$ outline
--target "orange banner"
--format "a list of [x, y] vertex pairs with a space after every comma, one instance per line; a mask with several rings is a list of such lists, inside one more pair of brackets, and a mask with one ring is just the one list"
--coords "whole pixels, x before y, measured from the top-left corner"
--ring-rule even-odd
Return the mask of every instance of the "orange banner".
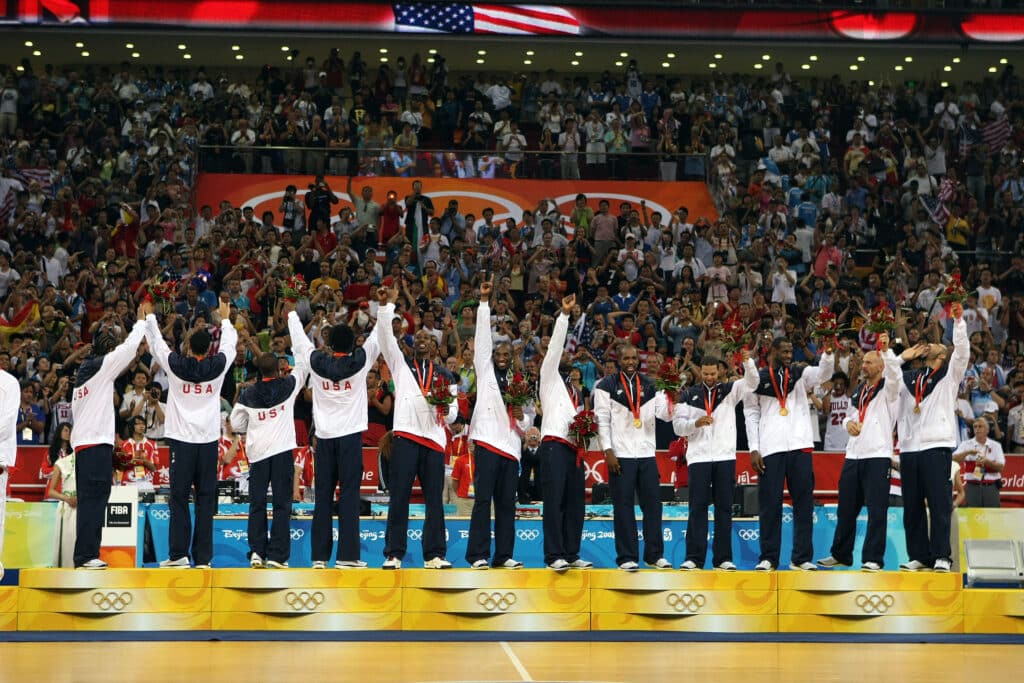
[[[553, 199], [566, 217], [571, 214], [577, 193], [587, 194], [589, 205], [596, 210], [600, 199], [610, 200], [612, 213], [618, 213], [619, 202], [628, 201], [637, 209], [641, 200], [646, 200], [649, 212], [660, 211], [666, 224], [674, 211], [683, 206], [688, 208], [691, 223], [702, 216], [712, 220], [718, 216], [705, 182], [546, 181], [513, 179], [480, 180], [470, 179], [423, 178], [423, 192], [432, 198], [436, 212], [442, 212], [450, 199], [458, 199], [461, 214], [472, 213], [479, 219], [484, 208], [494, 209], [494, 222], [499, 223], [510, 217], [521, 221], [523, 209], [533, 210], [541, 199]], [[257, 220], [268, 209], [278, 216], [278, 210], [286, 185], [295, 185], [301, 198], [314, 178], [303, 175], [250, 175], [209, 173], [200, 175], [198, 183], [198, 206], [208, 204], [215, 209], [222, 200], [227, 200], [235, 207], [253, 206]], [[411, 192], [412, 177], [353, 177], [353, 192], [359, 193], [365, 185], [374, 188], [374, 200], [384, 203], [387, 192], [396, 191], [400, 198]], [[345, 190], [348, 177], [327, 175], [326, 180], [339, 199], [335, 212], [351, 204]]]

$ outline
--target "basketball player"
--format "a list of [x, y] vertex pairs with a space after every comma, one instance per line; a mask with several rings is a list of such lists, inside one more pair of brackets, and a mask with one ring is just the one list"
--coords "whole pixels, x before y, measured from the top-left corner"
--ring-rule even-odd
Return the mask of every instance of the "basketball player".
[[931, 569], [938, 572], [949, 572], [951, 567], [950, 534], [952, 503], [949, 480], [952, 463], [952, 452], [957, 443], [957, 421], [955, 410], [958, 392], [969, 362], [970, 348], [962, 306], [954, 303], [951, 311], [954, 318], [952, 355], [943, 344], [920, 345], [903, 354], [904, 362], [920, 356], [926, 357], [926, 365], [922, 370], [904, 372], [901, 388], [898, 426], [905, 533], [909, 560], [899, 566], [902, 571], [917, 571]]
[[344, 324], [331, 326], [328, 334], [329, 350], [316, 350], [307, 336], [297, 315], [293, 310], [287, 317], [292, 349], [296, 358], [301, 356], [309, 368], [313, 399], [313, 416], [317, 438], [314, 460], [314, 508], [311, 532], [312, 569], [325, 569], [333, 548], [332, 525], [335, 488], [340, 484], [340, 495], [338, 503], [338, 547], [334, 566], [338, 569], [359, 569], [368, 566], [360, 558], [359, 526], [360, 488], [363, 474], [362, 439], [368, 425], [367, 375], [379, 354], [378, 335], [370, 334], [362, 347], [355, 347], [355, 336], [351, 328]]
[[813, 440], [809, 415], [808, 393], [830, 378], [834, 367], [833, 355], [826, 350], [821, 356], [818, 365], [805, 367], [792, 364], [792, 343], [784, 338], [776, 338], [772, 343], [769, 355], [769, 367], [761, 370], [758, 388], [744, 402], [745, 421], [752, 466], [760, 476], [758, 491], [761, 560], [755, 567], [755, 571], [773, 571], [778, 567], [780, 550], [784, 482], [788, 487], [793, 503], [794, 532], [793, 547], [790, 569], [812, 571], [818, 568], [812, 561], [813, 551], [812, 531], [814, 474], [812, 464]]
[[585, 513], [585, 477], [582, 459], [576, 454], [580, 445], [570, 442], [569, 427], [578, 412], [585, 408], [582, 397], [568, 377], [573, 365], [564, 351], [568, 329], [570, 313], [575, 305], [575, 294], [562, 299], [561, 312], [555, 323], [539, 373], [539, 397], [543, 415], [539, 456], [541, 467], [541, 483], [544, 506], [543, 524], [545, 565], [559, 573], [571, 569], [590, 569], [593, 563], [579, 557]]
[[843, 420], [843, 426], [850, 436], [839, 482], [839, 495], [836, 526], [830, 556], [817, 561], [823, 567], [848, 566], [852, 565], [857, 518], [862, 507], [867, 507], [867, 529], [862, 551], [862, 571], [879, 572], [884, 564], [891, 460], [893, 448], [892, 435], [898, 413], [898, 401], [902, 379], [897, 358], [888, 348], [889, 340], [888, 334], [880, 334], [878, 340], [879, 350], [870, 352], [864, 356], [861, 370], [864, 380], [853, 393], [851, 414]]
[[605, 377], [594, 387], [593, 398], [599, 438], [605, 457], [613, 503], [616, 561], [620, 570], [632, 572], [639, 570], [639, 540], [633, 499], [638, 496], [643, 518], [645, 564], [657, 569], [671, 569], [673, 565], [663, 557], [664, 545], [661, 526], [662, 506], [660, 495], [660, 480], [655, 451], [655, 419], [670, 420], [665, 392], [656, 390], [654, 381], [638, 372], [639, 356], [635, 346], [622, 344], [619, 356], [620, 371]]
[[[525, 415], [522, 406], [507, 406], [503, 397], [513, 377], [511, 344], [506, 342], [494, 345], [491, 336], [491, 316], [489, 299], [493, 286], [493, 276], [491, 281], [481, 283], [474, 341], [474, 368], [477, 380], [477, 398], [470, 426], [470, 437], [475, 446], [474, 500], [465, 559], [473, 569], [486, 569], [490, 566], [507, 569], [521, 569], [523, 564], [512, 558], [515, 538], [515, 513], [523, 433], [529, 428], [532, 419]], [[491, 560], [491, 501], [494, 505], [494, 554]]]
[[[169, 558], [161, 563], [161, 567], [186, 568], [190, 566], [189, 554], [197, 568], [209, 568], [213, 553], [213, 519], [216, 509], [218, 466], [218, 441], [221, 434], [220, 411], [220, 394], [225, 375], [232, 366], [236, 355], [237, 333], [229, 318], [231, 305], [223, 298], [217, 311], [220, 318], [220, 342], [218, 354], [208, 354], [213, 339], [203, 323], [190, 329], [185, 338], [185, 353], [172, 352], [164, 340], [155, 315], [146, 318], [146, 336], [155, 359], [166, 372], [169, 385], [164, 431], [170, 448], [170, 490]], [[194, 535], [188, 500], [194, 487], [195, 493], [195, 524]]]
[[72, 400], [73, 428], [70, 443], [76, 454], [77, 517], [74, 562], [76, 568], [102, 570], [107, 569], [107, 563], [100, 559], [101, 535], [113, 477], [113, 448], [116, 437], [114, 406], [114, 382], [134, 359], [138, 347], [144, 337], [146, 325], [145, 318], [152, 309], [152, 303], [144, 302], [138, 306], [138, 320], [125, 340], [119, 345], [111, 332], [102, 329], [95, 335], [90, 355], [84, 359], [76, 374]]
[[445, 557], [447, 548], [443, 511], [444, 456], [447, 437], [445, 425], [454, 422], [458, 413], [457, 401], [453, 401], [441, 412], [427, 401], [437, 377], [446, 385], [452, 396], [457, 396], [458, 380], [441, 365], [430, 360], [431, 334], [422, 328], [414, 337], [414, 359], [407, 360], [400, 349], [393, 332], [392, 324], [398, 293], [397, 287], [378, 290], [379, 307], [377, 324], [374, 330], [384, 359], [391, 371], [395, 386], [394, 427], [390, 463], [389, 488], [391, 495], [386, 530], [384, 569], [399, 570], [407, 548], [409, 503], [414, 481], [418, 475], [422, 487], [426, 510], [422, 538], [424, 567], [430, 569], [449, 569], [452, 565]]

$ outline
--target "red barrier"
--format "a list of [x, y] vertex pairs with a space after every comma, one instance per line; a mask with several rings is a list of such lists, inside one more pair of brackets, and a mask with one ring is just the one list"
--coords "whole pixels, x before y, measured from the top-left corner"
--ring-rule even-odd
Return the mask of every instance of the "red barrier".
[[[40, 469], [47, 452], [47, 446], [19, 446], [17, 468], [11, 473], [11, 496], [30, 501], [40, 501], [45, 493], [45, 483], [40, 477]], [[817, 500], [824, 503], [835, 502], [843, 459], [843, 453], [816, 452], [814, 456], [815, 494]], [[1008, 454], [1006, 467], [1003, 473], [1002, 502], [1004, 506], [1024, 506], [1024, 454]], [[374, 448], [363, 448], [364, 472], [361, 489], [364, 494], [377, 493], [379, 481], [378, 450]], [[603, 456], [600, 452], [588, 452], [583, 460], [586, 471], [586, 485], [589, 490], [593, 485], [607, 482], [608, 478]], [[737, 453], [737, 482], [741, 484], [757, 484], [758, 476], [750, 467], [749, 452]], [[666, 452], [658, 452], [658, 463], [662, 483], [675, 485], [676, 467]], [[159, 452], [165, 463], [169, 461], [167, 449], [162, 447]]]

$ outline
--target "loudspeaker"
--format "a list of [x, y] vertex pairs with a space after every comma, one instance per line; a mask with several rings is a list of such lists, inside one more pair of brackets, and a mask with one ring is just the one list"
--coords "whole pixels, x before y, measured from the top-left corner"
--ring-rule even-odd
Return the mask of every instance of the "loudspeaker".
[[611, 504], [610, 488], [607, 483], [602, 483], [600, 484], [595, 484], [592, 488], [591, 503], [596, 505]]
[[757, 517], [759, 512], [758, 495], [758, 486], [744, 484], [735, 486], [734, 496], [733, 511], [734, 517]]

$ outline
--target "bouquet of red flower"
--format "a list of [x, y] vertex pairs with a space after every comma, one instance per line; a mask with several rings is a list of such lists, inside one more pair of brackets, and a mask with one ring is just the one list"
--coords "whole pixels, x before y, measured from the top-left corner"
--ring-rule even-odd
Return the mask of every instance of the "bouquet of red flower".
[[734, 365], [738, 366], [742, 364], [742, 359], [740, 351], [745, 348], [750, 349], [751, 337], [745, 325], [740, 319], [737, 314], [726, 319], [723, 323], [723, 333], [725, 340], [722, 345], [723, 353], [732, 354]]
[[869, 312], [867, 321], [864, 324], [865, 329], [875, 334], [889, 333], [894, 328], [895, 324], [894, 314], [885, 303], [881, 303]]
[[668, 399], [668, 407], [670, 414], [673, 409], [673, 399], [679, 392], [684, 384], [681, 371], [677, 368], [674, 362], [666, 360], [659, 369], [655, 377], [655, 381], [656, 389], [665, 392]]
[[570, 424], [568, 431], [570, 437], [577, 447], [577, 467], [582, 460], [588, 440], [597, 434], [596, 414], [590, 410], [584, 410], [577, 413]]
[[939, 294], [937, 298], [944, 306], [944, 310], [947, 317], [951, 315], [951, 309], [953, 304], [961, 304], [967, 299], [967, 293], [962, 284], [960, 271], [954, 271], [951, 277], [949, 284], [944, 288], [943, 292]]
[[285, 300], [291, 302], [296, 302], [307, 295], [307, 284], [301, 274], [296, 274], [285, 279], [282, 283], [280, 289], [280, 296]]
[[441, 375], [436, 375], [433, 380], [429, 391], [425, 396], [427, 403], [436, 407], [438, 424], [444, 426], [448, 407], [457, 397], [449, 391], [449, 385], [445, 377]]
[[533, 386], [522, 373], [516, 372], [509, 382], [506, 390], [503, 394], [503, 399], [507, 406], [521, 406], [525, 405], [533, 400], [534, 396]]
[[828, 306], [823, 306], [815, 316], [811, 317], [809, 321], [811, 329], [810, 335], [812, 339], [819, 340], [822, 345], [827, 349], [835, 349], [838, 345], [838, 335], [840, 331], [838, 326], [836, 314], [829, 310]]
[[162, 282], [152, 282], [145, 285], [145, 291], [143, 300], [151, 303], [164, 314], [169, 313], [173, 308], [175, 301], [179, 282], [176, 280], [166, 280]]
[[113, 469], [120, 472], [127, 471], [133, 468], [134, 455], [118, 447], [113, 452]]

